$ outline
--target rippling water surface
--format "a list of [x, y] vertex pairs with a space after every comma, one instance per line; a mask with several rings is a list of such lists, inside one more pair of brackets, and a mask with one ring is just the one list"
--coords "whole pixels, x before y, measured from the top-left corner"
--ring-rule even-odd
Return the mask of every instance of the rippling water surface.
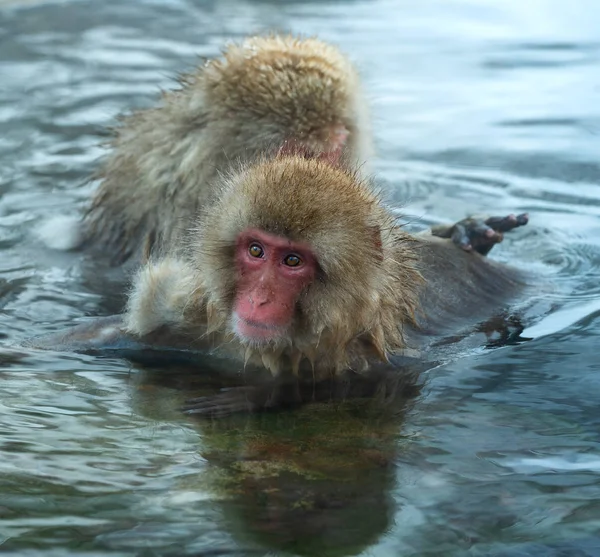
[[192, 67], [200, 56], [214, 55], [226, 39], [273, 28], [320, 35], [341, 45], [360, 66], [372, 100], [379, 156], [374, 167], [414, 221], [423, 225], [461, 218], [469, 211], [530, 212], [532, 222], [495, 251], [495, 257], [537, 270], [562, 286], [554, 297], [559, 309], [525, 331], [533, 341], [476, 354], [429, 372], [426, 387], [411, 405], [386, 418], [348, 406], [307, 407], [296, 412], [204, 423], [183, 417], [176, 410], [185, 396], [185, 375], [152, 375], [122, 361], [53, 354], [18, 357], [6, 347], [0, 353], [0, 550], [15, 555], [353, 555], [600, 556], [600, 361], [597, 350], [600, 327], [600, 73], [600, 7], [596, 0], [479, 0], [268, 1], [234, 0], [75, 0], [43, 3], [0, 2], [0, 330], [4, 347], [23, 337], [61, 328], [75, 319], [118, 311], [122, 302], [118, 280], [74, 254], [50, 250], [45, 243], [64, 243], [66, 232], [43, 228], [50, 216], [76, 215], [90, 191], [84, 180], [102, 152], [99, 145], [117, 113], [153, 103], [159, 87], [170, 87], [175, 73]]

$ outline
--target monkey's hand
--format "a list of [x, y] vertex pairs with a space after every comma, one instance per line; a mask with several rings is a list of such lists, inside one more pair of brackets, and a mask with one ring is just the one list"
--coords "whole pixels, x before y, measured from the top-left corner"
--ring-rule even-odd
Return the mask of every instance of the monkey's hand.
[[519, 215], [510, 214], [504, 217], [468, 217], [451, 226], [443, 225], [434, 226], [431, 231], [434, 236], [451, 239], [457, 246], [466, 251], [474, 251], [486, 256], [495, 244], [502, 242], [504, 233], [527, 224], [529, 218], [527, 212]]

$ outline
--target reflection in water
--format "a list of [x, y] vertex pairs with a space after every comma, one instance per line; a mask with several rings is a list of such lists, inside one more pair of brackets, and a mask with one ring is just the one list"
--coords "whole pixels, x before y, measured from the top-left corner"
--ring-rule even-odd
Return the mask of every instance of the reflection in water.
[[[241, 543], [304, 555], [354, 555], [365, 549], [387, 531], [393, 519], [395, 503], [391, 496], [396, 480], [394, 463], [408, 442], [401, 429], [404, 417], [419, 391], [419, 370], [406, 367], [402, 373], [392, 372], [364, 381], [361, 386], [323, 385], [305, 388], [303, 395], [310, 402], [293, 412], [232, 416], [215, 421], [194, 420], [202, 439], [200, 454], [209, 467], [186, 488], [207, 490], [219, 498], [225, 526]], [[185, 394], [193, 390], [198, 379], [187, 374], [165, 375], [159, 372], [148, 372], [139, 376], [133, 401], [134, 410], [155, 419], [156, 385], [170, 385]], [[203, 381], [204, 394], [211, 393]]]
[[217, 422], [192, 419], [177, 412], [192, 388], [190, 375], [174, 369], [149, 373], [122, 361], [70, 354], [21, 354], [3, 349], [0, 361], [0, 544], [7, 553], [49, 555], [240, 555], [293, 552], [308, 554], [551, 556], [598, 555], [600, 428], [597, 400], [600, 389], [597, 351], [600, 263], [600, 193], [597, 148], [600, 125], [597, 78], [600, 43], [597, 2], [436, 0], [425, 3], [391, 0], [303, 2], [173, 0], [137, 2], [74, 0], [65, 2], [0, 3], [0, 332], [2, 343], [63, 328], [77, 318], [119, 311], [125, 278], [77, 255], [48, 249], [43, 226], [51, 217], [77, 215], [92, 186], [84, 182], [102, 151], [98, 145], [117, 113], [153, 103], [159, 87], [171, 87], [171, 76], [196, 64], [197, 56], [214, 55], [225, 40], [272, 27], [319, 35], [338, 44], [356, 59], [371, 93], [378, 146], [377, 177], [414, 227], [464, 218], [465, 212], [530, 213], [532, 223], [507, 239], [494, 255], [559, 281], [557, 292], [542, 302], [564, 308], [520, 334], [534, 340], [512, 345], [509, 329], [500, 350], [479, 350], [462, 360], [422, 374], [425, 387], [416, 399], [401, 397], [379, 409], [376, 399], [314, 404], [288, 412], [233, 416]]

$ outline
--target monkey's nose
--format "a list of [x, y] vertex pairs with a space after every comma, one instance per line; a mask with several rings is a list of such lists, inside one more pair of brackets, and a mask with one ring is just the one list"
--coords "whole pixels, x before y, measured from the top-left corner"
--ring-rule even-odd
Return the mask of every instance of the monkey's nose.
[[270, 299], [268, 292], [255, 292], [248, 297], [249, 301], [252, 306], [256, 307], [260, 307], [264, 306], [268, 304]]

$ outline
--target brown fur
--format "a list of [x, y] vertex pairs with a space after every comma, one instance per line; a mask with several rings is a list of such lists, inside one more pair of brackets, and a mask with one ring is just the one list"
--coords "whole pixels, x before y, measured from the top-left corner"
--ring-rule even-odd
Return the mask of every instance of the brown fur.
[[[403, 326], [413, 323], [421, 281], [413, 239], [396, 224], [394, 216], [381, 203], [369, 184], [355, 174], [320, 161], [294, 157], [281, 157], [241, 169], [222, 182], [217, 202], [208, 209], [192, 236], [187, 257], [178, 262], [168, 259], [149, 264], [140, 271], [131, 297], [126, 321], [129, 331], [142, 337], [163, 324], [184, 331], [196, 338], [202, 337], [247, 361], [261, 363], [276, 374], [285, 366], [297, 371], [302, 360], [308, 361], [319, 374], [351, 368], [361, 372], [367, 369], [371, 358], [386, 360], [387, 355], [404, 347]], [[319, 276], [301, 295], [294, 323], [287, 339], [267, 345], [245, 345], [232, 334], [231, 318], [236, 288], [234, 250], [238, 234], [249, 228], [256, 228], [310, 245], [318, 260]]]
[[226, 171], [233, 162], [256, 159], [257, 155], [276, 150], [290, 140], [298, 141], [315, 153], [325, 150], [331, 125], [340, 123], [350, 131], [343, 162], [352, 167], [369, 159], [371, 148], [367, 114], [358, 75], [348, 59], [333, 46], [315, 39], [302, 39], [289, 36], [252, 37], [239, 45], [230, 45], [220, 58], [208, 61], [194, 72], [180, 78], [181, 89], [163, 94], [161, 105], [123, 118], [112, 143], [112, 151], [94, 178], [102, 181], [84, 221], [87, 240], [112, 254], [116, 264], [151, 253], [158, 242], [167, 247], [174, 245], [200, 208], [211, 198], [213, 182], [220, 171]]
[[[504, 318], [518, 300], [522, 301], [529, 281], [539, 291], [539, 278], [458, 247], [450, 240], [428, 235], [411, 236], [402, 230], [366, 180], [353, 173], [318, 160], [283, 156], [243, 167], [218, 182], [216, 201], [204, 211], [185, 246], [147, 264], [138, 271], [125, 315], [105, 318], [29, 342], [28, 346], [120, 356], [147, 363], [182, 361], [201, 368], [203, 372], [216, 367], [223, 373], [240, 372], [240, 363], [252, 363], [244, 380], [291, 371], [306, 379], [326, 379], [344, 370], [360, 372], [390, 369], [385, 361], [390, 354], [439, 362], [486, 341], [476, 332], [508, 334]], [[247, 228], [256, 228], [309, 244], [317, 263], [316, 279], [301, 293], [289, 337], [271, 344], [248, 344], [236, 337], [232, 314], [237, 284], [236, 237]], [[392, 367], [400, 361], [393, 357]]]

